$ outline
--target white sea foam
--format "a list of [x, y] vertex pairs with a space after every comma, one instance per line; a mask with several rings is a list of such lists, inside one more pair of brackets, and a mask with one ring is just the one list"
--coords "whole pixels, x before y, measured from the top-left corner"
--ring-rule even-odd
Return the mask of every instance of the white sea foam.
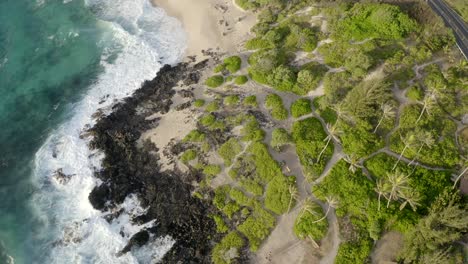
[[[115, 102], [131, 94], [145, 80], [153, 78], [161, 66], [160, 62], [174, 64], [182, 57], [185, 46], [185, 34], [179, 22], [166, 16], [162, 10], [153, 7], [145, 0], [89, 0], [85, 3], [96, 12], [101, 21], [100, 25], [108, 30], [109, 36], [100, 43], [108, 49], [101, 61], [104, 70], [80, 102], [70, 107], [69, 116], [66, 122], [55, 130], [36, 154], [35, 159], [34, 179], [39, 190], [34, 196], [33, 203], [45, 226], [35, 234], [38, 238], [50, 242], [43, 249], [48, 253], [46, 263], [152, 263], [161, 258], [175, 242], [170, 237], [158, 238], [152, 237], [149, 244], [119, 257], [116, 254], [126, 245], [131, 236], [152, 223], [141, 226], [131, 224], [130, 217], [144, 213], [135, 196], [127, 197], [121, 207], [125, 211], [109, 224], [103, 217], [106, 214], [93, 209], [88, 199], [89, 194], [98, 181], [93, 175], [93, 166], [98, 168], [103, 154], [90, 152], [86, 140], [80, 139], [80, 134], [85, 126], [95, 124], [91, 117], [99, 108], [107, 108]], [[53, 172], [61, 168], [66, 175], [73, 175], [67, 183], [63, 185], [51, 179]], [[108, 58], [117, 48], [119, 56], [112, 63], [108, 63]], [[101, 98], [108, 98], [105, 102], [100, 104]]]

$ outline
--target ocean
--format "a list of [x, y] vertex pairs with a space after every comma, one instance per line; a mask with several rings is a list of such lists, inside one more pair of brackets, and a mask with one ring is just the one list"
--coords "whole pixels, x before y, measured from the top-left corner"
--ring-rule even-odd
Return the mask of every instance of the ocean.
[[[125, 212], [112, 222], [105, 221], [105, 214], [93, 209], [88, 200], [88, 194], [96, 184], [100, 184], [92, 174], [99, 167], [102, 154], [91, 152], [87, 146], [89, 138], [81, 137], [84, 130], [94, 124], [93, 114], [100, 108], [106, 114], [114, 103], [131, 94], [145, 79], [152, 79], [163, 64], [174, 64], [182, 59], [186, 43], [186, 36], [179, 22], [145, 0], [0, 0], [0, 236], [0, 263], [150, 263], [162, 257], [173, 243], [170, 237], [153, 239], [150, 244], [119, 257], [117, 253], [125, 246], [131, 236], [144, 227], [130, 224], [130, 218], [143, 212], [136, 197], [127, 197], [122, 207]], [[57, 180], [52, 175], [59, 170], [68, 175], [63, 183]]]

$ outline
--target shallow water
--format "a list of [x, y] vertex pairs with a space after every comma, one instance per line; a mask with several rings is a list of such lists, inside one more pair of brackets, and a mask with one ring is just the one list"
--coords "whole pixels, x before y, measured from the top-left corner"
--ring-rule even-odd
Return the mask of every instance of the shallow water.
[[[93, 210], [87, 199], [89, 192], [97, 182], [93, 176], [93, 168], [99, 168], [99, 153], [92, 153], [88, 150], [86, 141], [78, 137], [85, 126], [94, 124], [91, 115], [99, 108], [105, 108], [122, 98], [129, 95], [146, 79], [153, 78], [162, 63], [175, 63], [181, 58], [185, 45], [185, 36], [179, 23], [143, 0], [120, 0], [115, 1], [97, 0], [83, 1], [79, 0], [67, 1], [45, 0], [38, 2], [22, 0], [2, 0], [0, 4], [0, 125], [2, 129], [0, 139], [0, 263], [14, 259], [15, 263], [66, 263], [99, 263], [129, 263], [157, 258], [168, 249], [172, 243], [170, 239], [153, 239], [159, 250], [142, 249], [117, 258], [116, 253], [140, 227], [129, 225], [129, 217], [142, 211], [134, 197], [129, 197], [123, 206], [129, 213], [110, 224], [103, 220], [101, 212]], [[61, 169], [73, 177], [64, 186], [51, 178], [56, 169]]]

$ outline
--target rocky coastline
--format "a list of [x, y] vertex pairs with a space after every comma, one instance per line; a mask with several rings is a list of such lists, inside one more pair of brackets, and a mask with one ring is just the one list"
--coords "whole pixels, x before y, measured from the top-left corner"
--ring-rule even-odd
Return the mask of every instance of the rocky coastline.
[[[140, 137], [144, 131], [158, 126], [158, 120], [150, 120], [149, 116], [156, 113], [164, 114], [168, 111], [172, 103], [171, 97], [176, 93], [173, 89], [180, 81], [187, 86], [197, 83], [201, 76], [201, 71], [207, 66], [207, 60], [197, 63], [181, 63], [175, 66], [167, 65], [161, 68], [154, 80], [144, 82], [141, 87], [131, 96], [113, 106], [112, 113], [106, 116], [101, 116], [95, 125], [89, 131], [93, 138], [90, 143], [90, 149], [99, 150], [105, 154], [102, 164], [102, 169], [96, 172], [96, 177], [102, 181], [101, 185], [95, 187], [88, 197], [94, 208], [106, 212], [110, 212], [125, 200], [127, 196], [133, 194], [138, 196], [143, 207], [147, 209], [146, 213], [133, 219], [134, 223], [142, 224], [155, 220], [154, 225], [135, 234], [119, 254], [124, 254], [133, 248], [146, 244], [151, 236], [158, 237], [169, 235], [176, 241], [173, 247], [164, 257], [163, 263], [209, 263], [211, 250], [213, 246], [208, 238], [217, 236], [215, 225], [209, 214], [212, 210], [211, 205], [204, 203], [191, 195], [193, 187], [191, 182], [196, 181], [199, 176], [195, 174], [182, 172], [178, 170], [159, 172], [158, 156], [156, 146], [149, 141], [141, 142]], [[116, 217], [117, 213], [109, 214], [108, 222]]]

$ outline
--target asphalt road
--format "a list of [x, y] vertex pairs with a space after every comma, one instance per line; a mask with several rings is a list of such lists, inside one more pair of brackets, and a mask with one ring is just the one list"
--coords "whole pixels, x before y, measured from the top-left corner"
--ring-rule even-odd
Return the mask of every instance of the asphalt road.
[[468, 61], [468, 26], [460, 16], [449, 6], [445, 2], [441, 0], [427, 0], [428, 3], [435, 12], [442, 17], [447, 26], [448, 26], [453, 30], [456, 40], [458, 46], [464, 56]]

